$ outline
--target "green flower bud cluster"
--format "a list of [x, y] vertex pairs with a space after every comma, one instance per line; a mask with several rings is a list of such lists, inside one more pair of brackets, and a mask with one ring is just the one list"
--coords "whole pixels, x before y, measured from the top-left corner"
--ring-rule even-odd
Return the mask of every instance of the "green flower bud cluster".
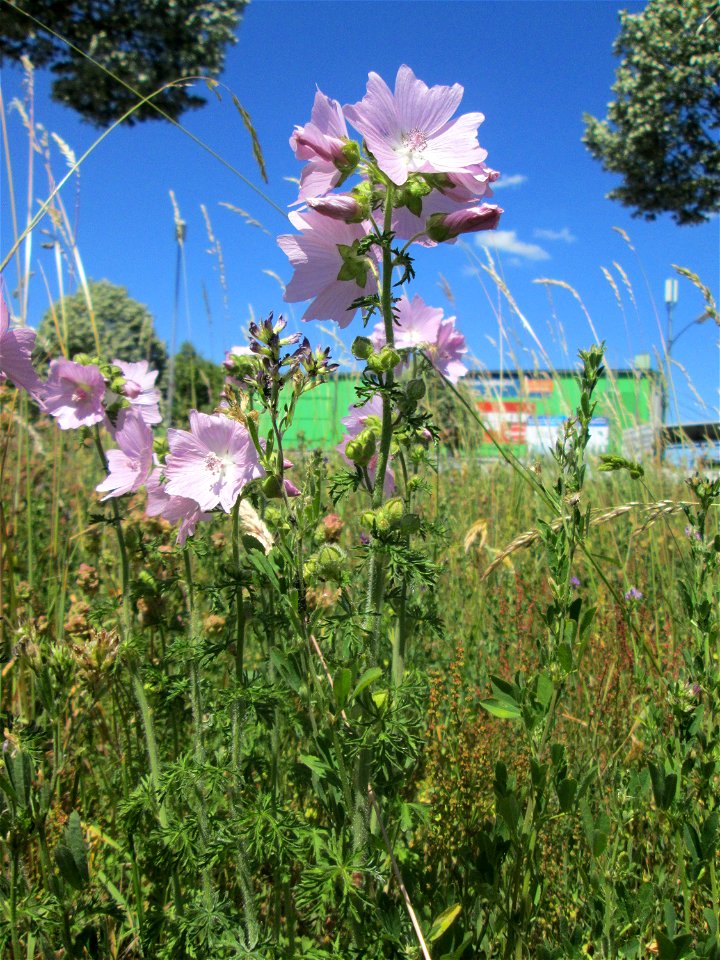
[[308, 558], [303, 567], [303, 575], [306, 582], [310, 583], [320, 580], [330, 580], [340, 583], [347, 567], [347, 555], [343, 549], [336, 544], [328, 543], [321, 547], [319, 551]]
[[417, 532], [420, 525], [420, 517], [416, 514], [406, 512], [403, 500], [399, 497], [392, 497], [384, 505], [374, 510], [366, 510], [361, 517], [361, 523], [366, 527], [370, 528], [376, 536], [382, 536], [397, 531], [408, 534]]
[[159, 459], [164, 460], [169, 452], [169, 445], [166, 436], [155, 436], [153, 439], [153, 452], [157, 455]]
[[345, 453], [348, 458], [359, 467], [366, 467], [376, 452], [377, 434], [375, 430], [367, 427], [354, 438], [349, 441], [345, 449]]
[[385, 345], [376, 353], [373, 343], [368, 337], [358, 336], [353, 342], [351, 350], [355, 358], [366, 361], [367, 367], [375, 373], [386, 373], [395, 368], [402, 360], [401, 355], [392, 347]]
[[402, 358], [398, 352], [386, 344], [378, 353], [374, 353], [367, 358], [367, 365], [369, 369], [376, 373], [386, 373], [392, 370], [400, 364]]

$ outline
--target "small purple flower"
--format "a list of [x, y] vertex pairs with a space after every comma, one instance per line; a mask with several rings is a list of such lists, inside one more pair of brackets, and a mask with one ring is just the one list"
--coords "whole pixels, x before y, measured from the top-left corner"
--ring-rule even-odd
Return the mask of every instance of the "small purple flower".
[[581, 583], [580, 579], [576, 576], [572, 576], [570, 579], [570, 585], [575, 589], [579, 588], [581, 584]]
[[697, 541], [701, 541], [701, 536], [700, 532], [696, 530], [691, 526], [687, 525], [684, 531], [687, 538]]
[[88, 426], [107, 421], [103, 403], [106, 387], [102, 373], [96, 365], [85, 365], [62, 358], [51, 360], [49, 374], [42, 393], [42, 406], [45, 411], [57, 419], [59, 427], [64, 430]]
[[633, 585], [625, 594], [625, 601], [640, 601], [643, 597], [643, 593], [638, 589]]
[[159, 371], [149, 369], [149, 365], [147, 360], [136, 362], [126, 362], [116, 359], [112, 363], [121, 370], [126, 382], [122, 391], [124, 397], [134, 406], [138, 408], [145, 423], [149, 426], [160, 423], [162, 419], [159, 408], [160, 392], [154, 385]]
[[107, 492], [103, 500], [133, 492], [139, 489], [147, 480], [153, 466], [153, 434], [143, 418], [142, 411], [132, 408], [126, 408], [121, 411], [115, 436], [119, 449], [112, 449], [107, 452], [109, 475], [95, 488], [97, 492]]
[[364, 532], [360, 532], [359, 538], [362, 545], [366, 546], [370, 543], [371, 539], [369, 535]]

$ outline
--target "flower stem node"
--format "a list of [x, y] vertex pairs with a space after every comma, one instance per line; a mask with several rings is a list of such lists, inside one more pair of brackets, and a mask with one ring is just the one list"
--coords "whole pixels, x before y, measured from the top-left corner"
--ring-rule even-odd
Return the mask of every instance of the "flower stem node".
[[354, 339], [351, 349], [353, 355], [356, 359], [363, 360], [367, 360], [374, 352], [374, 348], [370, 338], [363, 336], [359, 336]]
[[411, 213], [420, 218], [422, 212], [422, 200], [432, 192], [433, 188], [431, 184], [424, 177], [418, 176], [410, 178], [402, 189], [397, 192], [396, 204], [399, 207], [406, 206]]
[[359, 433], [356, 437], [347, 444], [345, 451], [346, 456], [359, 467], [366, 467], [375, 454], [376, 450], [377, 436], [373, 430], [365, 429]]
[[355, 239], [351, 244], [336, 244], [342, 263], [336, 279], [340, 281], [351, 281], [364, 290], [366, 285], [369, 262], [365, 253], [360, 249], [359, 240]]

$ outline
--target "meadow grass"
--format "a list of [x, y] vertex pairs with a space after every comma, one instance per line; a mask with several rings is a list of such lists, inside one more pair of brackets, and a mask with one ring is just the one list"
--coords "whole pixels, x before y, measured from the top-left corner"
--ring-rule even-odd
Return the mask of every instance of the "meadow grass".
[[[433, 386], [419, 405], [420, 416], [458, 425], [461, 447], [414, 443], [404, 464], [414, 511], [390, 516], [376, 483], [371, 504], [338, 459], [310, 449], [292, 452], [301, 493], [295, 505], [263, 486], [250, 494], [274, 542], [270, 551], [234, 511], [202, 523], [185, 547], [176, 547], [169, 523], [144, 513], [144, 493], [100, 504], [93, 490], [104, 476], [99, 433], [60, 431], [12, 386], [0, 385], [1, 693], [4, 768], [0, 780], [0, 844], [3, 864], [0, 948], [8, 958], [327, 958], [718, 957], [718, 555], [718, 481], [685, 476], [656, 462], [597, 461], [584, 455], [602, 351], [595, 347], [581, 358], [582, 401], [551, 455], [530, 465], [507, 458], [481, 464], [473, 453], [484, 433], [467, 394], [420, 374]], [[68, 218], [56, 195], [51, 204], [59, 291], [88, 287]], [[14, 206], [20, 321], [27, 319], [32, 239]], [[529, 327], [492, 260], [484, 272]], [[56, 316], [59, 342], [67, 339], [62, 313]], [[32, 144], [37, 132], [23, 113]]]

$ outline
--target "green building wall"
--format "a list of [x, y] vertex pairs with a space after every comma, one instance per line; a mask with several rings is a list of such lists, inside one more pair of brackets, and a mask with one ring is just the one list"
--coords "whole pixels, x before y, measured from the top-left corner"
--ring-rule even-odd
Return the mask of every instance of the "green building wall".
[[[461, 382], [478, 410], [478, 415], [494, 432], [497, 440], [521, 457], [536, 454], [539, 439], [551, 433], [575, 408], [579, 400], [579, 388], [574, 371], [559, 371], [553, 376], [540, 372], [470, 374]], [[596, 391], [597, 406], [595, 414], [598, 434], [608, 435], [607, 451], [621, 451], [623, 431], [652, 423], [657, 416], [658, 394], [657, 375], [651, 371], [619, 370], [603, 376]], [[356, 400], [355, 387], [359, 380], [358, 375], [342, 373], [333, 377], [300, 398], [293, 423], [286, 436], [286, 448], [297, 449], [300, 445], [328, 450], [338, 444], [343, 434], [342, 419]], [[482, 457], [498, 455], [492, 442], [480, 442], [476, 453]]]

